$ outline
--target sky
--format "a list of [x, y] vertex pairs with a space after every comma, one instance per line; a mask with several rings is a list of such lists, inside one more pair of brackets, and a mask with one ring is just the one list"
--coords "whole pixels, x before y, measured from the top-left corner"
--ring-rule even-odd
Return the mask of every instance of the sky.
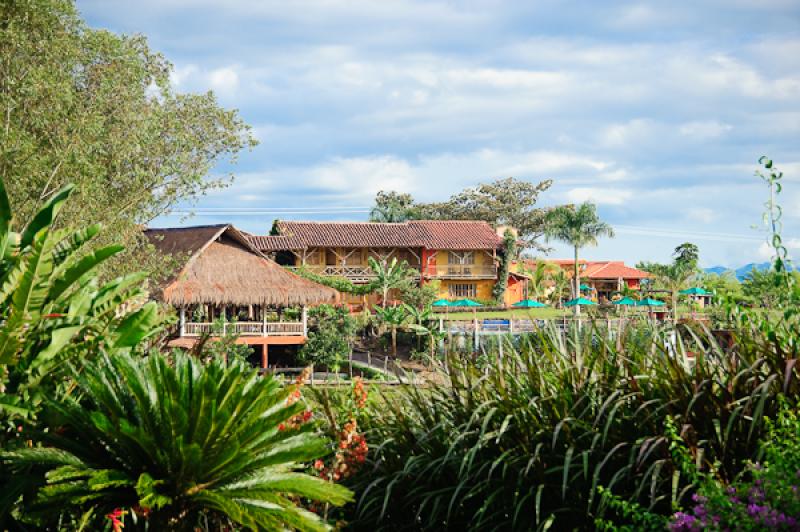
[[[223, 106], [238, 109], [261, 143], [236, 163], [234, 184], [154, 221], [154, 227], [230, 222], [250, 232], [267, 233], [273, 219], [364, 220], [378, 190], [407, 191], [420, 201], [441, 201], [466, 187], [508, 176], [535, 182], [552, 178], [554, 185], [539, 198], [542, 207], [591, 200], [617, 235], [581, 252], [592, 260], [667, 261], [674, 247], [687, 240], [699, 244], [702, 265], [738, 266], [771, 257], [760, 227], [768, 188], [754, 174], [759, 156], [768, 154], [785, 174], [780, 201], [784, 209], [783, 234], [791, 255], [800, 258], [800, 0], [701, 0], [676, 2], [357, 0], [78, 0], [77, 6], [90, 26], [127, 34], [140, 33], [174, 64], [172, 83], [178, 92], [215, 92]], [[555, 243], [551, 257], [571, 256], [568, 248]]]

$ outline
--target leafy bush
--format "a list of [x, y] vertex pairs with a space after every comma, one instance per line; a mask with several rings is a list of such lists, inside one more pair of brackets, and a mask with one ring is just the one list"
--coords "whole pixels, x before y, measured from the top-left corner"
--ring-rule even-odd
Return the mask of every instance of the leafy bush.
[[678, 512], [673, 516], [669, 529], [675, 531], [688, 531], [708, 529], [753, 530], [797, 530], [800, 525], [800, 419], [797, 414], [797, 408], [785, 402], [775, 421], [767, 419], [767, 433], [761, 444], [763, 461], [751, 463], [730, 483], [712, 473], [698, 475], [698, 488], [692, 499], [694, 503], [691, 510]]
[[[355, 479], [355, 490], [360, 493], [354, 517], [356, 528], [407, 530], [430, 529], [520, 529], [585, 527], [607, 513], [608, 498], [597, 495], [599, 487], [647, 510], [668, 516], [675, 504], [688, 504], [692, 481], [675, 465], [663, 427], [668, 415], [674, 418], [695, 459], [706, 468], [713, 464], [721, 476], [732, 479], [749, 459], [756, 459], [765, 416], [771, 417], [777, 409], [775, 398], [780, 392], [795, 398], [800, 391], [796, 368], [785, 361], [797, 356], [797, 345], [770, 341], [754, 321], [740, 320], [733, 349], [723, 350], [708, 332], [703, 338], [689, 332], [687, 340], [651, 326], [631, 327], [616, 339], [599, 325], [561, 333], [553, 329], [525, 339], [520, 347], [505, 346], [503, 358], [489, 351], [492, 367], [487, 372], [470, 359], [448, 358], [449, 373], [441, 371], [442, 385], [419, 389], [407, 385], [372, 412], [367, 432], [372, 452], [367, 469]], [[772, 332], [789, 329], [773, 326]]]
[[296, 391], [241, 364], [213, 361], [207, 367], [186, 355], [176, 355], [172, 366], [159, 354], [142, 359], [120, 354], [110, 357], [105, 356], [71, 372], [79, 394], [47, 402], [46, 414], [50, 421], [32, 435], [38, 445], [1, 454], [3, 461], [17, 472], [16, 481], [25, 485], [24, 514], [26, 521], [42, 528], [67, 522], [87, 524], [98, 530], [108, 515], [119, 515], [122, 509], [153, 530], [192, 529], [201, 521], [221, 526], [232, 523], [254, 529], [278, 529], [289, 527], [304, 530], [324, 529], [319, 517], [297, 506], [298, 496], [340, 506], [351, 498], [347, 489], [297, 471], [303, 464], [328, 454], [327, 440], [313, 434], [314, 426], [295, 421], [305, 407], [294, 399]]
[[342, 366], [349, 356], [351, 345], [355, 331], [355, 321], [345, 307], [326, 305], [322, 305], [310, 309], [309, 318], [312, 325], [309, 331], [307, 340], [299, 352], [299, 358], [303, 363], [321, 365], [336, 371]]

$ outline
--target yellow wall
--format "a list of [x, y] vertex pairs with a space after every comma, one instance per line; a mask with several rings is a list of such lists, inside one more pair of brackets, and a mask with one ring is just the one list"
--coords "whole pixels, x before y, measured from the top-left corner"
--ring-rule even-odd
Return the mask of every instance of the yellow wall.
[[[492, 256], [481, 250], [477, 250], [472, 252], [475, 258], [474, 265], [492, 265], [494, 261]], [[450, 263], [448, 261], [449, 251], [445, 250], [440, 250], [435, 253], [435, 262], [436, 266], [446, 266]], [[461, 255], [464, 252], [457, 252]]]
[[445, 299], [453, 299], [449, 292], [449, 286], [452, 284], [476, 284], [476, 294], [475, 299], [486, 300], [492, 299], [492, 292], [495, 282], [492, 280], [441, 280], [438, 297]]

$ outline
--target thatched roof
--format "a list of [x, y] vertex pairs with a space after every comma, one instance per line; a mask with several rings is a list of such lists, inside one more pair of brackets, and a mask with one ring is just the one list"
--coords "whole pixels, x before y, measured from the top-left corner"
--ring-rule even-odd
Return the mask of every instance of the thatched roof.
[[251, 245], [243, 234], [231, 225], [218, 225], [183, 228], [149, 229], [144, 232], [152, 244], [162, 252], [174, 255], [182, 255], [188, 258], [179, 273], [162, 286], [160, 292], [161, 300], [176, 306], [191, 304], [267, 305], [274, 306], [310, 305], [335, 302], [338, 292], [287, 271], [263, 255]]

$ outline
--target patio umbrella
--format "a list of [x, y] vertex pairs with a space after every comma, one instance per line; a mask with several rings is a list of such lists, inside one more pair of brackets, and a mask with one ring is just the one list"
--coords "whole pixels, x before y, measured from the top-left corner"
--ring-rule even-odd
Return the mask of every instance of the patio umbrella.
[[512, 307], [529, 308], [541, 308], [549, 306], [547, 305], [531, 299], [527, 299], [513, 304]]
[[437, 307], [447, 307], [452, 306], [451, 302], [445, 299], [440, 299], [432, 303], [432, 306]]
[[582, 297], [578, 297], [580, 298], [573, 299], [566, 302], [564, 304], [565, 307], [570, 307], [578, 305], [596, 305], [596, 303], [588, 299]]
[[621, 299], [613, 302], [614, 305], [629, 306], [634, 306], [638, 303], [635, 300], [629, 297], [625, 297]]
[[588, 285], [584, 284], [581, 284], [579, 288], [580, 288], [581, 291], [588, 291], [592, 289], [592, 287]]
[[700, 287], [694, 287], [685, 290], [681, 290], [678, 294], [685, 295], [693, 295], [706, 296], [710, 296], [713, 294]]
[[461, 299], [456, 301], [451, 304], [451, 306], [458, 307], [478, 307], [483, 306], [477, 302], [470, 299], [464, 298], [466, 299]]
[[666, 304], [662, 301], [650, 298], [646, 298], [636, 303], [636, 306], [659, 307], [664, 306]]

